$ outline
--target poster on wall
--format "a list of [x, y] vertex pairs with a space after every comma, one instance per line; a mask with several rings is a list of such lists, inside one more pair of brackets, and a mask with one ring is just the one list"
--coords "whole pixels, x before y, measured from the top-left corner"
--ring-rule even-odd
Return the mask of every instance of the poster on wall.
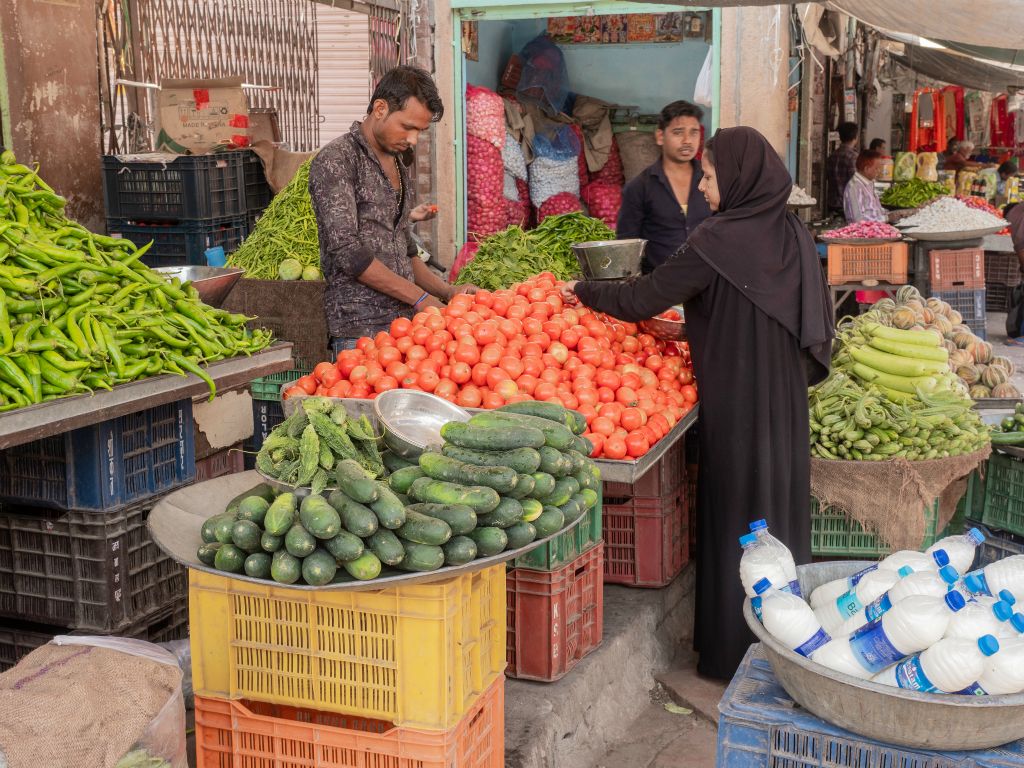
[[479, 22], [475, 21], [463, 21], [461, 26], [462, 34], [462, 51], [465, 55], [466, 59], [474, 62], [479, 61]]
[[554, 42], [562, 44], [680, 43], [683, 39], [704, 37], [707, 26], [706, 13], [671, 12], [662, 14], [615, 14], [548, 18], [547, 34]]

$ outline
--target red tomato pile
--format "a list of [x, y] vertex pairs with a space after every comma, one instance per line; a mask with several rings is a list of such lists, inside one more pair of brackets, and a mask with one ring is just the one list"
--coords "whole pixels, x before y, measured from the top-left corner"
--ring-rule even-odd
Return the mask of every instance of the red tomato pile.
[[661, 341], [638, 331], [636, 325], [597, 314], [581, 306], [567, 306], [560, 297], [559, 282], [548, 272], [509, 289], [454, 297], [445, 309], [430, 308], [410, 318], [397, 318], [388, 331], [358, 341], [357, 349], [340, 352], [336, 363], [323, 362], [284, 393], [286, 398], [296, 394], [318, 394], [334, 397], [369, 398], [398, 387], [427, 391], [467, 408], [495, 408], [507, 403], [533, 399], [559, 403], [582, 413], [588, 421], [586, 436], [595, 446], [592, 458], [631, 459], [642, 456], [694, 407], [697, 397], [687, 344]]

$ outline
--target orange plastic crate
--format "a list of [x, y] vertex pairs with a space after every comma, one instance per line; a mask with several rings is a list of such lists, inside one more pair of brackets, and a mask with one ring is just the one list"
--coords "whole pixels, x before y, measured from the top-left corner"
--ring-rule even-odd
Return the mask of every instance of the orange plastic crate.
[[504, 764], [504, 677], [499, 677], [481, 696], [456, 726], [445, 731], [426, 731], [395, 726], [389, 722], [289, 706], [195, 696], [196, 758], [198, 768], [502, 768]]
[[827, 245], [828, 283], [835, 285], [860, 282], [864, 280], [871, 279], [896, 285], [906, 284], [908, 274], [908, 244], [901, 242], [868, 245]]
[[946, 290], [972, 290], [985, 288], [985, 254], [982, 248], [971, 248], [969, 249], [938, 249], [929, 251], [930, 263], [930, 285], [933, 291]]

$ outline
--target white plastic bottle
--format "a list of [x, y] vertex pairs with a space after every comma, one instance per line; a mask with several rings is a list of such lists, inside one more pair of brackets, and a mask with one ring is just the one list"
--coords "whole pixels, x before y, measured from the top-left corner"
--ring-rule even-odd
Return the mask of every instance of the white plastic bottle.
[[776, 554], [763, 543], [753, 534], [747, 534], [740, 537], [740, 544], [743, 550], [740, 562], [740, 576], [741, 582], [748, 597], [753, 598], [757, 596], [754, 586], [762, 579], [767, 579], [770, 583], [783, 591], [788, 591], [789, 580], [777, 559]]
[[873, 602], [865, 606], [864, 610], [849, 619], [831, 633], [834, 636], [847, 636], [866, 624], [877, 620], [895, 605], [912, 595], [925, 595], [942, 598], [959, 579], [959, 575], [953, 567], [946, 565], [937, 572], [926, 571], [914, 572], [906, 566], [900, 570], [901, 579], [887, 592]]
[[984, 673], [988, 659], [998, 652], [1000, 648], [998, 640], [989, 634], [975, 640], [960, 638], [945, 638], [928, 648], [890, 667], [873, 677], [872, 681], [913, 691], [936, 693], [957, 693], [976, 683]]
[[1008, 638], [1017, 634], [1009, 621], [1013, 615], [1012, 606], [1001, 600], [989, 605], [978, 602], [968, 602], [964, 609], [956, 613], [951, 619], [945, 637], [950, 638], [960, 638], [974, 640], [986, 635], [991, 635], [997, 638]]
[[907, 550], [894, 553], [877, 563], [846, 578], [834, 580], [821, 585], [811, 593], [809, 601], [812, 607], [816, 610], [823, 605], [834, 600], [857, 585], [864, 576], [877, 570], [886, 570], [897, 572], [906, 567], [915, 572], [935, 570], [950, 563], [945, 551], [940, 550], [930, 556], [920, 552]]
[[808, 657], [831, 639], [817, 620], [810, 606], [800, 597], [777, 589], [766, 579], [762, 579], [754, 586], [760, 600], [760, 617], [765, 628], [770, 634], [796, 653]]
[[909, 656], [930, 647], [945, 635], [951, 616], [965, 606], [963, 596], [957, 592], [949, 592], [942, 598], [920, 595], [907, 598], [882, 615], [880, 619], [862, 627], [848, 637], [835, 639], [818, 650], [813, 656], [813, 660], [827, 667], [866, 679]]
[[794, 559], [790, 551], [786, 545], [770, 533], [766, 520], [760, 519], [749, 524], [750, 532], [756, 535], [759, 540], [775, 553], [778, 560], [789, 581], [789, 590], [792, 594], [802, 597]]
[[996, 595], [1002, 590], [1006, 590], [1013, 594], [1017, 599], [1024, 599], [1024, 555], [1015, 555], [992, 563], [984, 567], [967, 574], [964, 578], [964, 584], [971, 592], [977, 595]]
[[950, 563], [961, 573], [969, 571], [974, 562], [978, 548], [985, 540], [984, 534], [977, 528], [971, 528], [967, 533], [943, 538], [927, 549], [925, 553], [930, 555], [939, 549], [944, 550], [950, 559]]
[[1024, 692], [1024, 639], [1009, 639], [1000, 641], [1000, 652], [988, 660], [984, 671], [977, 682], [977, 688], [969, 693], [993, 695], [1012, 694]]
[[865, 575], [857, 585], [831, 602], [825, 604], [815, 610], [815, 614], [828, 632], [832, 632], [849, 619], [864, 611], [865, 605], [870, 604], [896, 585], [900, 578], [899, 574], [891, 571], [879, 569]]

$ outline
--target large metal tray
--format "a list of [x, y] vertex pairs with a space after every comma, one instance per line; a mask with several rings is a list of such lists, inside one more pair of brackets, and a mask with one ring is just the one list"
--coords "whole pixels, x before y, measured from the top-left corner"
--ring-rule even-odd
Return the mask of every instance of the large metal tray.
[[[218, 510], [223, 510], [231, 500], [240, 494], [259, 485], [263, 479], [254, 471], [248, 471], [211, 480], [181, 489], [162, 499], [151, 511], [147, 523], [150, 534], [160, 549], [177, 562], [189, 568], [260, 584], [268, 584], [267, 580], [251, 578], [242, 574], [227, 574], [199, 561], [196, 554], [201, 542], [201, 528], [203, 523]], [[276, 587], [299, 590], [342, 591], [367, 591], [412, 584], [434, 582], [507, 562], [532, 550], [578, 525], [587, 516], [584, 515], [552, 536], [537, 540], [524, 547], [505, 551], [496, 556], [478, 559], [462, 566], [448, 567], [425, 573], [411, 573], [385, 568], [380, 577], [370, 581], [352, 581], [317, 587], [297, 584], [289, 585], [272, 582]]]
[[[639, 459], [630, 461], [602, 459], [595, 460], [601, 471], [602, 480], [606, 482], [626, 483], [633, 484], [646, 474], [665, 454], [698, 421], [699, 403], [678, 422], [672, 430], [645, 455]], [[338, 401], [344, 403], [350, 414], [359, 416], [366, 414], [376, 425], [376, 419], [372, 405], [372, 400], [346, 398]], [[291, 414], [301, 398], [292, 398], [282, 401], [285, 417]], [[479, 409], [466, 409], [473, 412]]]
[[957, 243], [981, 239], [988, 235], [995, 234], [1005, 228], [1005, 224], [1000, 226], [996, 226], [964, 231], [938, 232], [930, 232], [916, 231], [912, 228], [907, 228], [902, 230], [904, 237], [920, 241], [933, 242], [944, 242]]
[[[941, 750], [972, 750], [996, 747], [1024, 737], [1024, 694], [996, 696], [970, 696], [918, 693], [861, 680], [823, 667], [787, 648], [770, 635], [752, 613], [750, 599], [745, 599], [743, 609], [747, 624], [763, 645], [767, 657], [779, 682], [796, 702], [817, 716], [840, 727], [874, 740], [918, 749]], [[797, 569], [801, 587], [805, 595], [821, 584], [851, 575], [871, 563], [852, 561], [838, 561], [801, 566]]]

